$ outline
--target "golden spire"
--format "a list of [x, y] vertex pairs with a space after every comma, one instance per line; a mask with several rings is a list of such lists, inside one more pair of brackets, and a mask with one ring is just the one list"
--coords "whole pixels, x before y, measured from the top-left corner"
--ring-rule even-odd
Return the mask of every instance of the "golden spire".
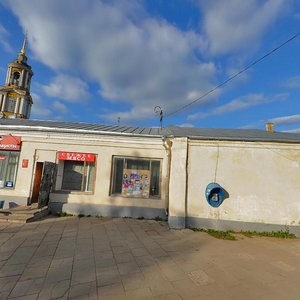
[[24, 55], [26, 55], [26, 50], [27, 36], [27, 29], [24, 36], [24, 38], [23, 45], [21, 50], [20, 53]]

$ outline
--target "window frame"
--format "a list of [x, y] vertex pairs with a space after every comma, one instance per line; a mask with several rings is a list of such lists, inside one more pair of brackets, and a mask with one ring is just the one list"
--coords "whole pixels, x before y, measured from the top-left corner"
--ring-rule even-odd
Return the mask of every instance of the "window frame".
[[[131, 156], [113, 155], [112, 158], [111, 169], [110, 190], [110, 195], [111, 197], [115, 197], [130, 198], [147, 200], [149, 199], [160, 200], [161, 198], [162, 176], [162, 164], [163, 160], [162, 158], [142, 157]], [[148, 161], [149, 163], [150, 178], [149, 191], [149, 197], [136, 196], [130, 195], [122, 195], [122, 193], [114, 193], [113, 191], [115, 186], [114, 183], [116, 172], [116, 159], [123, 159], [123, 170], [125, 169], [126, 161], [126, 159], [131, 159], [144, 161]], [[151, 195], [151, 187], [152, 167], [152, 161], [159, 161], [159, 188], [158, 195]]]
[[[82, 176], [81, 185], [81, 190], [76, 190], [62, 189], [63, 181], [64, 169], [64, 165], [65, 161], [74, 162], [76, 162], [76, 160], [59, 160], [57, 157], [57, 166], [59, 167], [60, 162], [63, 162], [63, 167], [61, 177], [61, 184], [59, 190], [57, 187], [58, 169], [56, 172], [54, 185], [55, 189], [54, 192], [56, 193], [60, 193], [65, 194], [63, 193], [80, 194], [90, 195], [94, 194], [96, 185], [97, 165], [97, 155], [95, 155], [95, 159], [92, 163], [94, 163], [94, 173], [92, 181], [92, 189], [89, 191], [84, 191], [82, 190], [84, 186], [85, 181], [84, 176], [85, 178], [85, 175]], [[91, 163], [92, 162], [85, 161], [81, 161], [84, 163], [83, 168], [84, 169], [83, 174], [85, 174], [85, 173], [87, 169], [87, 163]]]
[[[0, 156], [4, 153], [3, 155], [6, 156], [7, 163], [5, 164], [4, 175], [3, 187], [0, 186], [0, 189], [14, 190], [15, 189], [18, 175], [19, 164], [20, 160], [20, 151], [7, 151], [0, 150]], [[9, 164], [10, 158], [12, 154], [16, 154], [17, 159], [15, 163], [14, 175], [13, 182], [13, 187], [10, 187], [6, 186], [6, 182], [8, 182], [7, 178], [8, 174]]]

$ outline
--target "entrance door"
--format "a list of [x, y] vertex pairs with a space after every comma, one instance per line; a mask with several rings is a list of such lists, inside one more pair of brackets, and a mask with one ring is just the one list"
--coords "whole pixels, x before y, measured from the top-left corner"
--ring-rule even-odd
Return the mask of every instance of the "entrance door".
[[31, 203], [38, 203], [38, 199], [40, 190], [41, 182], [43, 167], [44, 163], [42, 162], [36, 162], [35, 174], [34, 179], [33, 190], [32, 192]]
[[39, 207], [43, 207], [47, 205], [49, 200], [49, 197], [51, 189], [53, 183], [54, 175], [56, 167], [56, 164], [52, 162], [46, 162], [48, 161], [44, 162], [43, 171], [41, 180], [40, 185], [38, 200], [38, 205]]

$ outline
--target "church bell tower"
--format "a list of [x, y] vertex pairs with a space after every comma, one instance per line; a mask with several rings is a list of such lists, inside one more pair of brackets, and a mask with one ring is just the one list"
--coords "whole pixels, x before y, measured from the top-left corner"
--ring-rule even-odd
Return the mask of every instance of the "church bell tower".
[[27, 37], [26, 33], [24, 37], [23, 45], [18, 55], [18, 58], [8, 64], [7, 74], [6, 76], [5, 85], [0, 86], [0, 118], [21, 118], [28, 119], [30, 115], [31, 107], [33, 102], [30, 93], [30, 85], [33, 74], [31, 67], [27, 64], [26, 49]]

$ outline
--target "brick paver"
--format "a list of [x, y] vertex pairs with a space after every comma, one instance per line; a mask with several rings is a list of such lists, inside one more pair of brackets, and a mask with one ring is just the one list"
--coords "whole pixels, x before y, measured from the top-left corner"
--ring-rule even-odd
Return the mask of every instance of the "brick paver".
[[70, 217], [58, 218], [50, 217], [41, 221], [22, 225], [0, 222], [0, 299], [147, 299], [226, 299], [300, 299], [300, 239], [286, 240], [270, 238], [249, 238], [240, 235], [237, 241], [218, 240], [204, 233], [187, 230], [169, 230], [166, 223], [149, 220], [141, 220], [114, 218]]

